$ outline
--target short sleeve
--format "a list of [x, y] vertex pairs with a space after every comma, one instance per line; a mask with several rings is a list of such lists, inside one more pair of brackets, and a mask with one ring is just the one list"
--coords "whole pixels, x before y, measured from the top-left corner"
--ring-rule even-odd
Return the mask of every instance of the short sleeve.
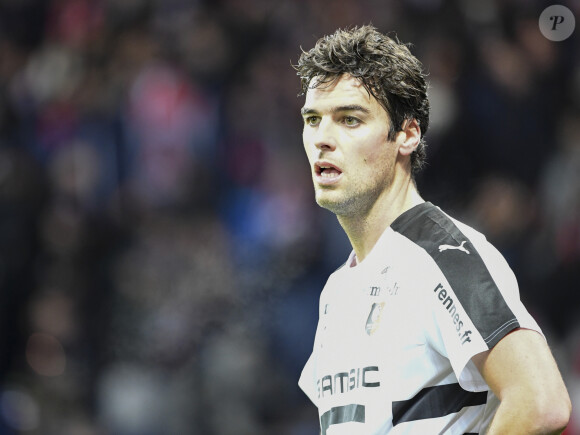
[[504, 337], [517, 328], [531, 329], [541, 333], [539, 326], [521, 302], [516, 278], [503, 256], [490, 244], [484, 239], [469, 239], [470, 253], [460, 258], [449, 273], [449, 266], [443, 280], [433, 289], [433, 297], [431, 306], [434, 332], [431, 337], [438, 350], [448, 358], [459, 381], [463, 388], [473, 391], [478, 391], [488, 388], [471, 359], [477, 354], [491, 349]]
[[526, 328], [540, 331], [538, 326], [520, 301], [516, 278], [502, 255], [476, 230], [452, 218], [428, 202], [416, 207], [393, 223], [391, 227], [409, 240], [422, 251], [415, 260], [421, 259], [430, 287], [425, 303], [429, 311], [425, 316], [431, 324], [427, 325], [428, 337], [437, 351], [449, 360], [461, 385], [470, 390], [486, 389], [485, 383], [470, 361], [473, 356], [492, 348], [507, 334], [517, 328]]

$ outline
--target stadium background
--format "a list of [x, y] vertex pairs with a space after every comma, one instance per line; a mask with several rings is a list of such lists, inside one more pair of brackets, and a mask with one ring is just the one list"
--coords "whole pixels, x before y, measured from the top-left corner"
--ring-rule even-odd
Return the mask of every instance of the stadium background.
[[[410, 42], [429, 73], [432, 120], [427, 136], [429, 164], [418, 181], [423, 196], [489, 235], [519, 276], [522, 297], [547, 334], [575, 403], [580, 405], [580, 65], [578, 28], [566, 42], [550, 42], [539, 33], [538, 17], [549, 1], [408, 0], [314, 1], [297, 0], [0, 0], [0, 434], [113, 435], [195, 434], [212, 435], [317, 435], [316, 412], [295, 384], [312, 345], [319, 293], [328, 274], [345, 260], [350, 246], [333, 216], [315, 206], [308, 167], [302, 151], [299, 82], [290, 64], [297, 61], [300, 46], [309, 49], [320, 36], [345, 26], [371, 22], [383, 31], [395, 31], [401, 40]], [[578, 408], [568, 434], [580, 433]], [[580, 2], [565, 3], [579, 20]]]

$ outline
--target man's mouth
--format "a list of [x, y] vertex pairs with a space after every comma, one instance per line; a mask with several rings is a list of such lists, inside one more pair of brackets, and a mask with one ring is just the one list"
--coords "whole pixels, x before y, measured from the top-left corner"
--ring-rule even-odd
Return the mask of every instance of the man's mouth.
[[340, 176], [343, 172], [338, 167], [330, 163], [324, 162], [319, 162], [315, 164], [315, 171], [317, 178], [320, 182], [332, 182], [337, 181]]

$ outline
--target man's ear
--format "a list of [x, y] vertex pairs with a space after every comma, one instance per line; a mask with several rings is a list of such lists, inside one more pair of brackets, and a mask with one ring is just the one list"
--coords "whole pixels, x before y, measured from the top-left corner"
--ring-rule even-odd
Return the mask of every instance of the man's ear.
[[417, 120], [413, 118], [414, 119], [408, 119], [403, 122], [402, 130], [397, 133], [396, 141], [399, 143], [399, 151], [403, 156], [410, 155], [416, 149], [420, 141], [421, 137], [421, 130]]

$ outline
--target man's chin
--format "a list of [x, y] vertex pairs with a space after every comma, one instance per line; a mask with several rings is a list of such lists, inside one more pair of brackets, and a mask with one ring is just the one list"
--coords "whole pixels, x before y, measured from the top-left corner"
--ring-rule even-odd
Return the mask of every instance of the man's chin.
[[328, 210], [335, 214], [339, 215], [343, 215], [347, 212], [348, 206], [352, 201], [345, 200], [342, 198], [333, 197], [326, 193], [316, 196], [316, 201], [319, 206]]
[[321, 190], [323, 191], [315, 191], [315, 198], [318, 205], [324, 208], [333, 207], [331, 206], [335, 205], [341, 202], [331, 191]]
[[326, 209], [332, 210], [336, 205], [336, 201], [331, 199], [326, 195], [316, 195], [316, 201], [319, 206]]

